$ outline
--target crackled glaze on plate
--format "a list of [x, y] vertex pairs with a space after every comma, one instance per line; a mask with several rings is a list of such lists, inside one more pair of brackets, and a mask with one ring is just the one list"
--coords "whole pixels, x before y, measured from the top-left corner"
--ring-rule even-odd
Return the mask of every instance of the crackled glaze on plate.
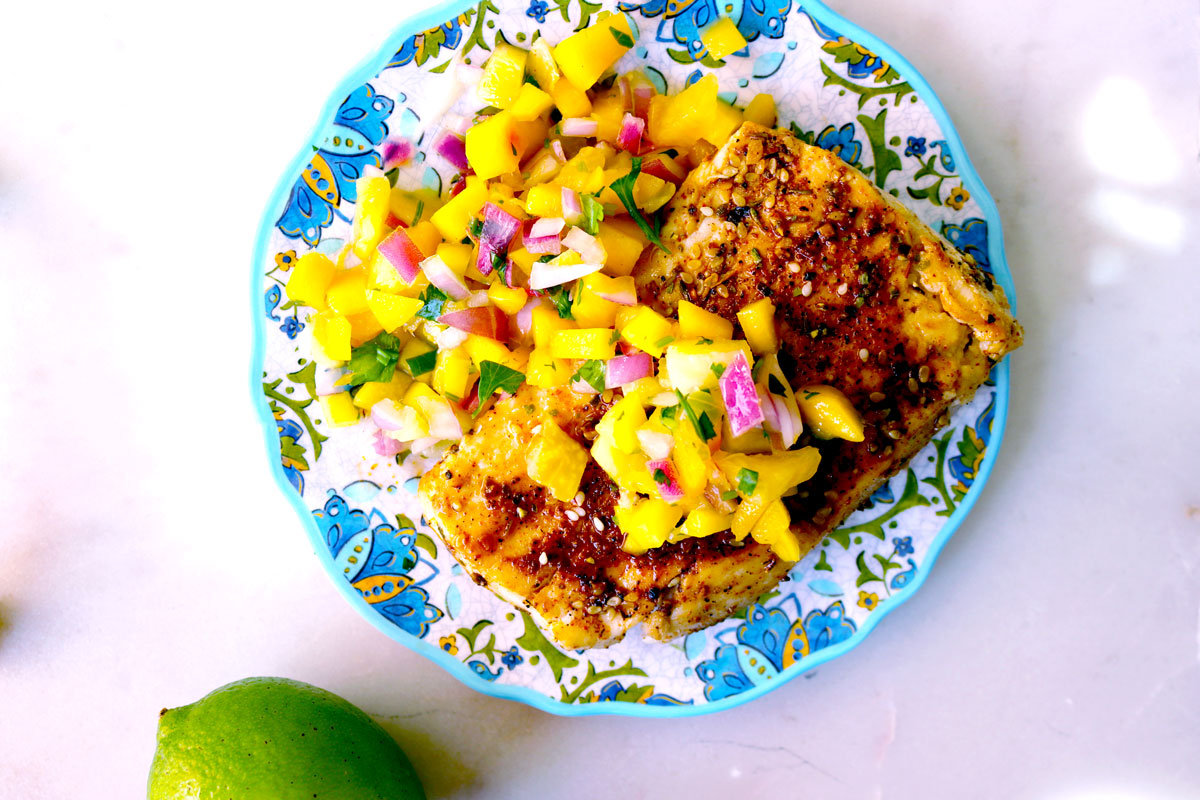
[[[606, 650], [564, 653], [547, 640], [526, 615], [470, 581], [439, 541], [419, 523], [413, 470], [373, 455], [370, 424], [334, 429], [322, 420], [316, 391], [326, 376], [309, 358], [308, 309], [289, 303], [284, 287], [292, 264], [309, 249], [332, 253], [345, 244], [354, 212], [355, 180], [368, 165], [384, 168], [400, 187], [446, 189], [455, 171], [428, 148], [445, 113], [472, 114], [478, 104], [453, 77], [458, 60], [480, 65], [499, 38], [527, 46], [537, 34], [558, 42], [614, 5], [578, 0], [487, 0], [447, 4], [401, 27], [345, 84], [327, 106], [317, 130], [278, 188], [260, 233], [253, 274], [256, 327], [254, 386], [281, 485], [306, 520], [314, 546], [339, 587], [378, 628], [439, 663], [473, 688], [563, 714], [616, 713], [669, 717], [715, 710], [749, 700], [855, 646], [884, 615], [918, 588], [943, 545], [980, 493], [1000, 445], [1007, 405], [1006, 363], [916, 458], [793, 569], [788, 580], [737, 617], [672, 643], [630, 638]], [[774, 0], [652, 0], [619, 3], [640, 30], [639, 40], [617, 69], [643, 69], [661, 90], [675, 92], [712, 70], [726, 99], [743, 105], [761, 91], [777, 98], [781, 122], [803, 139], [839, 153], [990, 271], [1013, 298], [996, 212], [937, 99], [922, 78], [897, 53], [819, 4]], [[708, 56], [698, 36], [718, 12], [735, 20], [750, 45], [720, 62]]]

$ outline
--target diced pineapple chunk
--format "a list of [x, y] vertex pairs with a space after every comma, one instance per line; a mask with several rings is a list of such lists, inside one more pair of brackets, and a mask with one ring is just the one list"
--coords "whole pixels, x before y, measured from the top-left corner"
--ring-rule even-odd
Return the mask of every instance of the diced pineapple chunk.
[[640, 452], [641, 446], [636, 432], [648, 421], [640, 400], [634, 397], [624, 397], [612, 406], [597, 425], [597, 431], [603, 429], [610, 433], [613, 443], [623, 453], [631, 454]]
[[443, 243], [437, 247], [436, 253], [452, 272], [460, 277], [464, 276], [469, 266], [471, 266], [474, 249], [472, 245], [459, 242], [453, 243]]
[[303, 254], [297, 261], [285, 286], [288, 299], [319, 309], [326, 308], [325, 296], [336, 272], [336, 266], [326, 255], [315, 252]]
[[578, 326], [571, 320], [560, 317], [556, 310], [543, 305], [534, 308], [531, 317], [531, 325], [535, 346], [535, 348], [549, 350], [551, 339], [557, 332], [572, 329]]
[[700, 39], [707, 49], [708, 55], [717, 60], [722, 60], [727, 56], [741, 50], [749, 44], [732, 19], [725, 17], [721, 17], [701, 33]]
[[359, 409], [355, 407], [348, 392], [335, 393], [337, 394], [321, 396], [320, 401], [327, 421], [337, 427], [341, 427], [355, 424], [359, 421], [360, 415]]
[[723, 146], [737, 129], [741, 127], [744, 119], [741, 111], [722, 101], [717, 101], [713, 115], [708, 121], [701, 137], [718, 148]]
[[733, 323], [686, 300], [681, 300], [678, 308], [679, 330], [680, 336], [684, 338], [708, 338], [716, 340], [728, 340], [733, 338]]
[[391, 186], [386, 176], [359, 177], [355, 182], [356, 194], [356, 210], [352, 230], [353, 251], [360, 259], [365, 261], [387, 232], [386, 223], [389, 207]]
[[531, 479], [546, 487], [555, 498], [564, 502], [571, 501], [578, 491], [588, 460], [588, 451], [581, 445], [569, 436], [550, 419], [542, 421], [540, 431], [533, 437], [526, 455], [526, 465], [528, 474]]
[[777, 112], [775, 100], [771, 94], [758, 94], [749, 103], [743, 113], [745, 121], [752, 122], [771, 128], [775, 127], [777, 120]]
[[438, 246], [443, 242], [443, 237], [437, 227], [430, 220], [425, 220], [418, 223], [407, 230], [408, 237], [420, 250], [423, 257], [428, 258], [436, 253]]
[[765, 297], [744, 307], [736, 314], [742, 328], [746, 340], [755, 354], [759, 355], [776, 352], [778, 348], [778, 341], [774, 321], [774, 305], [770, 299]]
[[614, 14], [604, 17], [598, 17], [590, 26], [560, 42], [554, 49], [554, 58], [565, 77], [575, 86], [582, 90], [590, 89], [607, 69], [613, 66], [634, 44], [633, 33], [628, 20], [623, 14]]
[[550, 352], [555, 358], [576, 359], [590, 359], [607, 360], [613, 358], [615, 354], [614, 330], [607, 328], [585, 328], [587, 329], [561, 330], [553, 334], [550, 340]]
[[[480, 179], [487, 180], [519, 169], [520, 155], [516, 142], [516, 121], [508, 111], [501, 111], [468, 129], [466, 136], [465, 149], [468, 162]], [[435, 214], [434, 223], [438, 222]]]
[[608, 256], [604, 266], [604, 273], [616, 276], [626, 276], [630, 275], [647, 243], [644, 237], [634, 236], [617, 224], [610, 220], [605, 220], [600, 223], [597, 237], [603, 245]]
[[482, 76], [476, 87], [476, 95], [484, 104], [507, 109], [517, 98], [523, 84], [526, 63], [528, 55], [527, 51], [501, 41], [486, 62]]
[[739, 340], [691, 339], [672, 343], [666, 349], [663, 377], [664, 383], [686, 394], [708, 387], [716, 386], [721, 373], [740, 355], [744, 355], [750, 364], [754, 361], [746, 342]]
[[564, 118], [579, 117], [586, 117], [592, 112], [592, 105], [585, 91], [578, 88], [564, 75], [556, 83], [551, 91], [556, 105]]
[[562, 202], [562, 186], [553, 184], [544, 184], [531, 187], [526, 194], [525, 209], [528, 214], [533, 217], [562, 217], [563, 213]]
[[498, 281], [491, 284], [486, 292], [492, 304], [499, 308], [506, 314], [515, 315], [524, 307], [528, 299], [527, 291], [520, 287], [507, 287]]
[[366, 294], [366, 272], [362, 266], [340, 271], [332, 281], [326, 294], [326, 302], [331, 310], [344, 316], [349, 317], [367, 311]]
[[648, 129], [649, 138], [659, 147], [668, 146], [690, 147], [699, 139], [709, 123], [717, 113], [718, 97], [718, 82], [716, 76], [710, 73], [700, 79], [676, 96], [659, 100], [658, 96], [651, 99]]
[[837, 388], [827, 385], [810, 385], [802, 388], [795, 396], [804, 423], [818, 438], [825, 439], [839, 438], [853, 442], [861, 442], [865, 439], [862, 418], [846, 396]]

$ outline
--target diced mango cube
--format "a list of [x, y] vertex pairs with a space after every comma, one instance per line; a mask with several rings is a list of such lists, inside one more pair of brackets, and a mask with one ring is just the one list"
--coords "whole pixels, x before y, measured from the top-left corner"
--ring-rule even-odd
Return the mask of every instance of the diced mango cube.
[[548, 348], [534, 348], [529, 357], [526, 372], [526, 382], [535, 387], [548, 388], [565, 385], [569, 382], [572, 372], [569, 362], [563, 359], [556, 358], [551, 355]]
[[675, 324], [647, 306], [638, 306], [628, 312], [623, 312], [618, 315], [617, 323], [621, 338], [631, 345], [657, 358], [662, 357], [665, 349], [675, 338]]
[[742, 111], [722, 101], [717, 101], [713, 115], [708, 121], [702, 134], [702, 138], [717, 147], [723, 146], [737, 129], [741, 127], [744, 120]]
[[746, 306], [737, 312], [737, 317], [747, 341], [755, 354], [759, 355], [776, 352], [779, 346], [774, 321], [774, 303], [765, 297]]
[[355, 393], [353, 400], [355, 406], [364, 410], [369, 410], [378, 402], [383, 399], [391, 399], [398, 402], [402, 400], [412, 381], [410, 377], [397, 370], [389, 382], [368, 382], [361, 385]]
[[552, 356], [565, 359], [608, 360], [615, 356], [614, 330], [607, 328], [586, 328], [571, 330], [561, 330], [553, 334], [550, 340], [550, 351]]
[[374, 338], [384, 330], [372, 312], [368, 310], [361, 313], [346, 317], [351, 327], [351, 347], [356, 347]]
[[524, 75], [528, 52], [509, 44], [502, 42], [497, 45], [485, 65], [483, 74], [476, 88], [476, 95], [483, 103], [500, 108], [509, 108], [517, 98], [523, 84]]
[[863, 420], [844, 393], [830, 385], [810, 385], [802, 388], [795, 396], [804, 423], [818, 438], [825, 439], [839, 438], [853, 442], [862, 442], [864, 438]]
[[719, 85], [716, 76], [710, 73], [701, 78], [679, 94], [659, 102], [657, 95], [651, 102], [648, 125], [649, 138], [659, 147], [670, 146], [691, 147], [707, 129], [707, 125], [717, 113]]
[[516, 132], [515, 121], [509, 112], [501, 111], [468, 129], [466, 136], [465, 150], [469, 164], [480, 179], [487, 180], [519, 169], [520, 155], [515, 142]]
[[451, 270], [460, 277], [464, 275], [471, 264], [475, 249], [472, 245], [459, 242], [443, 243], [437, 247], [436, 253]]
[[571, 320], [560, 317], [555, 309], [542, 305], [534, 308], [531, 317], [531, 327], [536, 348], [549, 350], [551, 339], [557, 332], [577, 328], [576, 324]]
[[546, 487], [555, 498], [564, 502], [572, 501], [578, 491], [588, 460], [588, 451], [568, 435], [552, 420], [547, 419], [542, 422], [540, 431], [533, 437], [526, 455], [527, 472], [531, 479]]
[[336, 272], [336, 266], [325, 254], [310, 252], [301, 256], [293, 267], [286, 286], [286, 292], [289, 299], [321, 310], [326, 307], [325, 296]]
[[664, 544], [670, 538], [684, 511], [682, 507], [667, 503], [659, 498], [651, 498], [642, 501], [631, 507], [618, 507], [615, 514], [615, 521], [625, 537], [622, 549], [626, 552], [637, 555]]
[[733, 20], [727, 17], [721, 17], [702, 32], [700, 38], [707, 50], [708, 55], [717, 60], [722, 60], [727, 56], [741, 50], [749, 44]]
[[597, 121], [598, 126], [595, 138], [603, 142], [616, 143], [626, 110], [621, 95], [611, 91], [599, 97], [593, 103], [593, 108], [590, 116]]
[[328, 357], [340, 361], [348, 361], [351, 356], [351, 326], [346, 317], [331, 311], [322, 311], [312, 317], [312, 331], [314, 339]]
[[393, 188], [389, 198], [389, 209], [391, 214], [407, 226], [411, 227], [428, 218], [441, 206], [441, 201], [438, 195], [430, 189], [420, 189], [415, 191]]
[[502, 343], [489, 337], [476, 334], [469, 334], [463, 348], [469, 357], [476, 370], [481, 370], [483, 361], [491, 361], [518, 370], [523, 368], [525, 357], [524, 352], [520, 350], [510, 350]]
[[482, 209], [488, 198], [488, 187], [482, 180], [474, 181], [468, 179], [466, 187], [433, 214], [430, 220], [446, 241], [459, 242], [466, 236], [468, 224]]
[[745, 121], [752, 122], [771, 128], [775, 127], [777, 122], [777, 110], [775, 100], [771, 94], [758, 94], [749, 103], [743, 113]]
[[356, 424], [360, 418], [360, 411], [354, 405], [348, 392], [335, 393], [337, 394], [321, 396], [320, 401], [326, 420], [336, 427], [341, 427]]
[[556, 105], [564, 118], [585, 117], [592, 112], [592, 104], [585, 91], [578, 88], [568, 79], [564, 76], [556, 82], [551, 92]]
[[590, 26], [560, 42], [554, 49], [554, 57], [564, 76], [575, 86], [582, 90], [590, 89], [607, 69], [613, 66], [634, 44], [633, 33], [628, 20], [623, 14], [615, 14], [605, 17], [598, 17]]
[[413, 318], [424, 304], [420, 299], [395, 295], [378, 290], [368, 289], [366, 293], [366, 300], [368, 308], [384, 331], [391, 333]]
[[435, 254], [443, 239], [442, 235], [435, 225], [430, 220], [423, 220], [407, 230], [408, 237], [418, 248], [426, 259]]
[[600, 223], [597, 237], [603, 245], [608, 256], [604, 268], [605, 273], [616, 276], [626, 276], [630, 275], [647, 243], [644, 236], [633, 236], [615, 221], [606, 219]]
[[734, 514], [724, 513], [716, 510], [706, 503], [701, 503], [688, 514], [682, 526], [678, 530], [677, 538], [692, 537], [705, 537], [729, 529]]
[[746, 342], [739, 340], [692, 339], [676, 341], [667, 347], [663, 367], [663, 381], [673, 388], [688, 394], [706, 387], [715, 387], [722, 372], [740, 355], [744, 356], [750, 364], [754, 359]]
[[728, 340], [733, 338], [733, 323], [686, 300], [681, 300], [678, 309], [679, 331], [682, 338], [708, 338], [716, 340]]
[[525, 83], [521, 87], [517, 98], [509, 109], [515, 119], [519, 121], [529, 121], [539, 117], [554, 106], [554, 99], [548, 92], [529, 83]]
[[462, 347], [449, 350], [439, 350], [432, 379], [432, 388], [440, 394], [454, 401], [458, 401], [467, 396], [476, 374], [472, 368], [472, 360]]
[[623, 397], [608, 410], [597, 425], [597, 430], [610, 435], [615, 446], [623, 453], [632, 454], [641, 451], [641, 445], [637, 435], [638, 430], [647, 422], [645, 411], [637, 397]]
[[366, 294], [366, 271], [362, 266], [343, 270], [335, 276], [326, 293], [326, 302], [331, 310], [346, 317], [353, 316], [367, 311]]
[[544, 184], [531, 187], [526, 194], [525, 209], [528, 214], [533, 217], [562, 217], [563, 213], [562, 202], [562, 186], [554, 184]]
[[[525, 121], [513, 121], [513, 143], [517, 150], [519, 161], [523, 161], [535, 152], [543, 147], [550, 128], [548, 119], [541, 117], [537, 117], [531, 120]], [[512, 182], [519, 187], [522, 180], [519, 173], [511, 171], [505, 175], [511, 175]], [[501, 176], [503, 181], [507, 176]]]
[[800, 556], [798, 539], [790, 531], [790, 515], [780, 499], [769, 503], [749, 533], [755, 541], [772, 546], [773, 551], [784, 561], [798, 561]]
[[525, 277], [528, 277], [532, 269], [533, 264], [536, 263], [540, 256], [529, 252], [523, 248], [517, 248], [509, 251], [508, 256], [510, 263], [515, 264], [518, 269]]
[[391, 192], [391, 185], [386, 177], [377, 175], [369, 177], [361, 177], [356, 180], [356, 208], [352, 230], [353, 252], [364, 262], [387, 232], [386, 223]]
[[585, 285], [578, 290], [579, 294], [571, 309], [572, 315], [579, 326], [586, 328], [609, 328], [613, 325], [617, 312], [622, 306], [597, 295]]

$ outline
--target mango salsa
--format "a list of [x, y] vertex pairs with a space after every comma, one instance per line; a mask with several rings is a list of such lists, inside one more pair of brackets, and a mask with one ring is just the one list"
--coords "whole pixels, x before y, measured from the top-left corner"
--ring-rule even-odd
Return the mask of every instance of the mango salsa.
[[486, 62], [483, 75], [476, 88], [476, 94], [483, 103], [500, 108], [507, 108], [515, 102], [522, 87], [528, 52], [509, 44], [500, 42]]
[[765, 297], [746, 306], [736, 314], [747, 341], [755, 354], [760, 355], [774, 352], [778, 350], [778, 340], [774, 323], [774, 305], [770, 299]]
[[501, 111], [472, 127], [466, 134], [465, 147], [468, 162], [478, 178], [485, 180], [493, 178], [505, 173], [517, 171], [520, 164], [520, 154], [516, 144], [516, 121], [509, 111]]
[[592, 25], [569, 37], [554, 48], [554, 58], [566, 79], [581, 90], [590, 89], [605, 71], [614, 65], [634, 44], [633, 32], [626, 17], [621, 13], [605, 16], [598, 16]]
[[578, 491], [588, 459], [588, 451], [564, 432], [553, 421], [546, 419], [530, 444], [526, 457], [527, 471], [531, 479], [546, 487], [555, 498], [564, 502], [572, 500]]
[[701, 42], [705, 45], [708, 55], [717, 60], [721, 60], [730, 55], [747, 47], [748, 43], [731, 18], [721, 17], [701, 33]]
[[814, 385], [803, 387], [795, 396], [804, 423], [818, 438], [825, 439], [839, 438], [853, 442], [862, 442], [864, 438], [863, 423], [861, 417], [845, 395], [835, 387], [826, 385]]
[[320, 310], [326, 307], [325, 298], [326, 292], [334, 277], [337, 267], [326, 255], [316, 252], [310, 252], [300, 257], [294, 267], [286, 285], [286, 292], [289, 299]]

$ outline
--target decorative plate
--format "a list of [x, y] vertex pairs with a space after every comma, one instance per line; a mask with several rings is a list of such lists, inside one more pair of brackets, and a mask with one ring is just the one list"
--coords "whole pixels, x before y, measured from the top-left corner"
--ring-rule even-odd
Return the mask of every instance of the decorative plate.
[[[483, 63], [497, 39], [528, 45], [535, 31], [555, 42], [588, 25], [607, 3], [584, 0], [454, 0], [407, 22], [345, 82], [326, 106], [308, 146], [296, 157], [270, 201], [257, 243], [252, 279], [255, 317], [254, 389], [279, 483], [305, 521], [314, 548], [343, 594], [376, 626], [481, 692], [520, 700], [552, 713], [681, 716], [727, 708], [753, 699], [849, 650], [923, 582], [939, 552], [971, 508], [994, 464], [1007, 417], [1007, 362], [911, 464], [793, 569], [792, 578], [735, 618], [668, 644], [632, 638], [605, 650], [562, 652], [524, 614], [473, 583], [419, 521], [413, 473], [374, 455], [367, 424], [333, 430], [321, 420], [316, 396], [323, 374], [309, 358], [307, 310], [288, 301], [283, 286], [299, 253], [338, 250], [349, 234], [357, 178], [368, 164], [383, 168], [399, 186], [445, 188], [454, 171], [426, 150], [447, 110], [471, 114], [477, 104], [454, 80], [455, 62]], [[852, 163], [994, 274], [1011, 299], [1015, 290], [1004, 257], [998, 214], [940, 103], [922, 77], [894, 50], [819, 3], [787, 0], [649, 0], [619, 3], [640, 30], [639, 41], [618, 67], [644, 70], [662, 90], [678, 91], [710, 70], [717, 74], [725, 98], [743, 104], [762, 91], [779, 103], [781, 124]], [[719, 13], [733, 19], [750, 45], [722, 62], [710, 58], [698, 35]]]

